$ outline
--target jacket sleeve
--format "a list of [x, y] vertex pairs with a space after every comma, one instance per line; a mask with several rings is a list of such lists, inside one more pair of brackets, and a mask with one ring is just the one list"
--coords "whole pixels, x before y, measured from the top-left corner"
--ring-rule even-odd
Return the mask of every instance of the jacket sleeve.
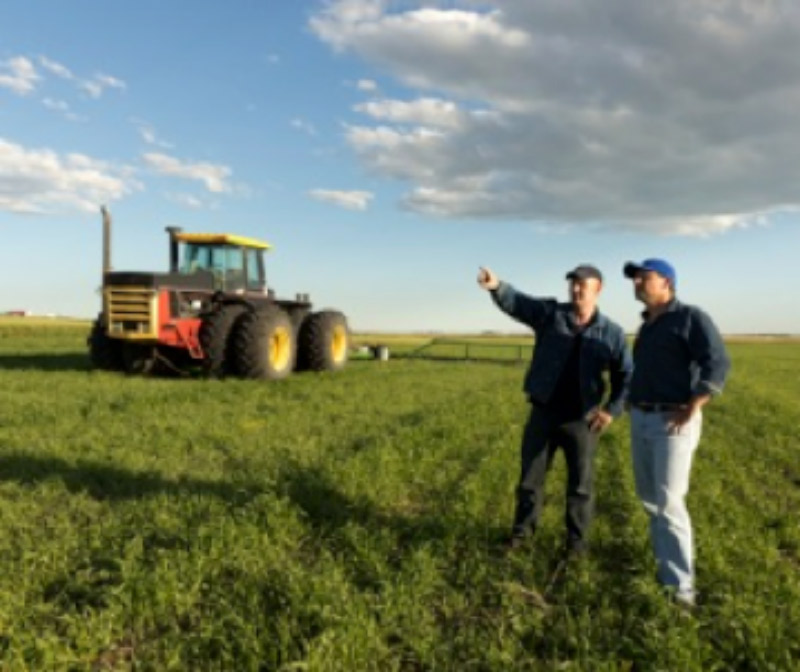
[[717, 328], [709, 316], [699, 309], [694, 309], [692, 313], [689, 328], [688, 341], [689, 349], [693, 359], [699, 367], [699, 377], [696, 385], [692, 392], [693, 396], [717, 395], [722, 392], [730, 367], [730, 361], [721, 336]]
[[613, 354], [609, 372], [610, 394], [606, 405], [606, 411], [615, 417], [621, 416], [624, 406], [628, 396], [630, 384], [633, 372], [633, 362], [629, 347], [623, 330], [620, 328], [615, 330]]
[[513, 318], [535, 329], [543, 325], [554, 313], [558, 303], [553, 299], [541, 299], [531, 297], [514, 289], [510, 284], [501, 281], [497, 289], [490, 292], [495, 304], [504, 312]]

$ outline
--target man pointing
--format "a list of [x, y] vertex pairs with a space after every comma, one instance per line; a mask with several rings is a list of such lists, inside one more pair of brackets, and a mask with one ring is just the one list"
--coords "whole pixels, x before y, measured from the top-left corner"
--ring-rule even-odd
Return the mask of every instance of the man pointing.
[[[508, 283], [502, 282], [489, 268], [480, 268], [478, 284], [490, 293], [497, 306], [511, 317], [532, 328], [536, 339], [532, 361], [524, 381], [524, 388], [531, 405], [530, 415], [524, 431], [521, 448], [521, 468], [513, 526], [505, 545], [510, 550], [518, 547], [525, 536], [534, 531], [540, 514], [546, 473], [555, 451], [559, 446], [564, 452], [568, 474], [566, 510], [566, 552], [571, 553], [585, 551], [588, 526], [593, 515], [593, 460], [600, 432], [622, 412], [632, 369], [632, 363], [622, 328], [601, 314], [597, 308], [597, 301], [602, 288], [602, 274], [594, 266], [583, 264], [567, 273], [566, 278], [569, 282], [569, 302], [559, 302], [552, 298], [534, 298], [518, 291]], [[607, 397], [604, 375], [609, 373], [610, 391]]]

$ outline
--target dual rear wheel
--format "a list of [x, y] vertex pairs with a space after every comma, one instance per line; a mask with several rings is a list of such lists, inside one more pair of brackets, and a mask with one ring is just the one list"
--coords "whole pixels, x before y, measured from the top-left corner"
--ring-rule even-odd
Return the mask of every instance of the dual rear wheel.
[[215, 313], [216, 317], [204, 323], [200, 333], [201, 344], [206, 354], [206, 372], [215, 376], [229, 373], [252, 379], [283, 379], [294, 370], [334, 371], [343, 368], [347, 361], [349, 348], [349, 332], [345, 316], [337, 311], [324, 311], [308, 314], [297, 326], [286, 311], [278, 306], [269, 306], [257, 311], [249, 311], [241, 306], [224, 306]]

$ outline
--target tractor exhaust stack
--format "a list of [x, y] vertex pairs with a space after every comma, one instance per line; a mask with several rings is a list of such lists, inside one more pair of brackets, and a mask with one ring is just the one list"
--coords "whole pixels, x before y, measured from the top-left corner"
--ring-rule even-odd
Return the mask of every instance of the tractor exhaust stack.
[[171, 273], [178, 273], [179, 258], [178, 243], [176, 235], [184, 230], [180, 227], [166, 227], [166, 230], [169, 235], [170, 241], [170, 252], [169, 267]]
[[101, 210], [103, 226], [103, 240], [102, 244], [103, 264], [103, 278], [111, 271], [111, 217], [109, 212], [105, 206], [101, 206]]

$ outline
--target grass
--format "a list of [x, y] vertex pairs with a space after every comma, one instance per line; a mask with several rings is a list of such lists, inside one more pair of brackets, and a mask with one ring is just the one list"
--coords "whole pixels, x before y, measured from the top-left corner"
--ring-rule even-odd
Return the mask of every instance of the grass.
[[554, 462], [540, 533], [522, 554], [504, 560], [494, 550], [510, 521], [520, 434], [526, 415], [520, 365], [409, 360], [357, 361], [337, 375], [302, 374], [276, 384], [234, 380], [146, 379], [88, 371], [84, 348], [87, 325], [42, 327], [2, 323], [0, 327], [0, 584], [0, 670], [788, 670], [800, 668], [800, 467], [797, 462], [800, 383], [800, 343], [731, 343], [734, 369], [726, 394], [708, 409], [689, 499], [697, 536], [700, 607], [693, 618], [682, 617], [666, 603], [655, 584], [644, 516], [633, 493], [626, 419], [618, 421], [602, 439], [597, 462], [598, 514], [593, 529], [593, 552], [585, 562], [556, 572], [563, 531], [564, 463]]

